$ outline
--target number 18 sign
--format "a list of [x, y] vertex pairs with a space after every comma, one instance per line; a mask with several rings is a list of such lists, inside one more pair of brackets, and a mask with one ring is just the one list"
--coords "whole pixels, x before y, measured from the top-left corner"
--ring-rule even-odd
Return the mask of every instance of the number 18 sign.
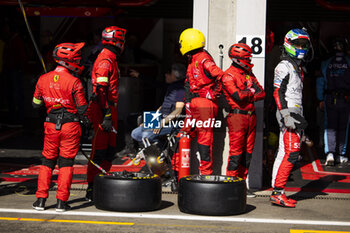
[[265, 36], [253, 36], [241, 35], [236, 36], [238, 43], [244, 43], [250, 46], [252, 50], [252, 53], [253, 57], [265, 57]]

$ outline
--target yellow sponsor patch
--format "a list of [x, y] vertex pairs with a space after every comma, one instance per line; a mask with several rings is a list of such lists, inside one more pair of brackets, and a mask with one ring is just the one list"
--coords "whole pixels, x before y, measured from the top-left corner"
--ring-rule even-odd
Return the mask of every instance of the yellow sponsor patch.
[[249, 80], [250, 76], [249, 75], [245, 75], [246, 80]]
[[55, 75], [54, 78], [54, 82], [57, 82], [59, 79], [59, 75]]
[[195, 68], [198, 68], [198, 61], [196, 61], [195, 64]]

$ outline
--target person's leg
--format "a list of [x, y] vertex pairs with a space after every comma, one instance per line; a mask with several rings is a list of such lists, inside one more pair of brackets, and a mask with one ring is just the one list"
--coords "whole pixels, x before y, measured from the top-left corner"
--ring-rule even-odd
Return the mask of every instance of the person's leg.
[[243, 148], [245, 148], [245, 144], [244, 146], [245, 141], [247, 126], [246, 122], [243, 119], [247, 117], [240, 114], [234, 114], [230, 113], [227, 117], [227, 123], [229, 130], [229, 144], [230, 146], [228, 162], [226, 170], [226, 175], [229, 176], [234, 176], [238, 177], [239, 175], [239, 170], [241, 166], [241, 162], [243, 155]]
[[337, 151], [339, 155], [339, 157], [337, 157], [337, 161], [341, 163], [345, 163], [349, 160], [346, 156], [347, 150], [347, 146], [349, 138], [348, 139], [350, 120], [349, 111], [349, 107], [347, 103], [343, 103], [345, 104], [339, 104], [337, 108], [338, 118], [339, 119], [336, 133], [337, 139], [337, 144], [338, 146]]
[[80, 145], [81, 129], [79, 122], [73, 122], [67, 123], [62, 125], [60, 137], [61, 138], [60, 145], [60, 155], [58, 161], [59, 171], [58, 182], [58, 186], [56, 198], [64, 202], [66, 202], [69, 198], [71, 184], [73, 175], [73, 171], [74, 159], [79, 150]]
[[38, 180], [38, 186], [36, 194], [36, 198], [48, 198], [48, 191], [50, 187], [51, 181], [52, 171], [54, 170], [59, 150], [59, 135], [55, 129], [55, 124], [51, 123], [44, 123], [45, 131], [44, 146], [42, 154], [43, 156], [42, 162], [42, 166], [40, 166]]
[[117, 110], [116, 103], [115, 105], [110, 107], [112, 116], [112, 122], [114, 130], [112, 132], [108, 132], [108, 140], [107, 138], [108, 144], [106, 150], [105, 155], [101, 164], [101, 166], [105, 171], [109, 172], [112, 165], [112, 163], [115, 157], [116, 152], [117, 134], [116, 136], [117, 126]]
[[337, 116], [338, 118], [338, 115], [335, 108], [333, 98], [329, 96], [327, 98], [326, 96], [325, 107], [325, 120], [324, 141], [324, 151], [327, 156], [326, 161], [326, 165], [334, 166], [334, 156], [336, 152], [336, 142], [337, 144], [336, 136], [336, 132], [338, 121]]
[[[98, 127], [96, 128], [94, 127], [95, 132], [94, 137], [92, 140], [92, 151], [90, 155], [90, 160], [99, 165], [103, 162], [105, 156], [108, 148], [108, 137], [109, 133], [104, 131]], [[93, 182], [94, 178], [101, 171], [89, 162], [88, 164], [87, 173], [87, 182], [89, 183]]]
[[149, 135], [151, 136], [148, 136], [148, 138], [151, 143], [154, 142], [158, 142], [160, 137], [161, 137], [165, 136], [169, 134], [173, 131], [173, 127], [166, 127], [162, 128], [159, 134], [155, 134], [153, 133]]
[[244, 154], [243, 158], [245, 159], [241, 160], [242, 173], [240, 174], [243, 179], [246, 179], [250, 165], [251, 160], [255, 142], [256, 130], [256, 115], [251, 115], [253, 116], [248, 116], [247, 125], [248, 123], [247, 129], [247, 133], [245, 146], [243, 154]]
[[[212, 157], [213, 132], [213, 128], [211, 126], [207, 127], [203, 126], [196, 129], [198, 133], [198, 152], [200, 156], [201, 160], [199, 168], [200, 174], [205, 175], [209, 175], [213, 173], [212, 164], [213, 164]], [[193, 117], [196, 121], [200, 121], [203, 123], [209, 120], [215, 119], [217, 112], [218, 108], [216, 104], [212, 101], [204, 98], [194, 98], [191, 102], [191, 106]]]
[[137, 141], [140, 142], [142, 141], [142, 128], [144, 127], [140, 126], [138, 127], [133, 130], [132, 129], [131, 136], [132, 138]]
[[280, 134], [280, 144], [276, 158], [274, 164], [272, 178], [272, 183], [273, 191], [270, 197], [271, 203], [281, 206], [288, 207], [295, 207], [295, 203], [287, 198], [284, 193], [284, 189], [291, 171], [294, 165], [297, 161], [300, 151], [300, 135], [297, 131], [289, 129], [282, 128]]
[[[103, 116], [102, 112], [98, 104], [92, 102], [89, 106], [88, 112], [89, 118], [93, 124], [94, 133], [94, 137], [93, 137], [91, 142], [92, 146], [92, 150], [90, 156], [90, 160], [91, 160], [95, 163], [99, 164], [102, 162], [108, 146], [108, 132], [104, 132], [100, 127], [100, 123], [102, 122]], [[87, 173], [87, 181], [90, 185], [91, 187], [95, 176], [96, 175], [100, 172], [94, 165], [89, 162], [88, 164]]]
[[42, 164], [39, 169], [38, 183], [37, 188], [36, 194], [37, 200], [34, 202], [32, 207], [37, 210], [45, 210], [45, 204], [47, 198], [48, 198], [51, 181], [52, 173], [55, 167], [57, 159], [59, 146], [59, 136], [55, 129], [55, 124], [51, 123], [45, 123], [44, 126], [45, 129], [44, 146], [42, 154], [43, 156], [42, 160]]

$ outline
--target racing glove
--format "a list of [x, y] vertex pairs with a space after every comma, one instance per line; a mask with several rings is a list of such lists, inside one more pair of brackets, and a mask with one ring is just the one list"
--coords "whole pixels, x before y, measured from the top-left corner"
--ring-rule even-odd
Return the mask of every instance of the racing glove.
[[280, 112], [282, 116], [282, 122], [285, 126], [286, 127], [290, 129], [300, 129], [304, 130], [307, 126], [307, 123], [305, 119], [299, 114], [292, 112], [289, 111], [289, 109], [284, 109], [280, 111]]
[[298, 121], [299, 122], [301, 123], [296, 123], [295, 125], [297, 129], [304, 130], [307, 128], [308, 124], [304, 117], [299, 114], [292, 112], [290, 114], [291, 118], [292, 117]]
[[106, 114], [104, 118], [102, 124], [101, 122], [101, 126], [103, 130], [108, 132], [112, 131], [113, 126], [112, 123], [112, 115], [110, 114]]

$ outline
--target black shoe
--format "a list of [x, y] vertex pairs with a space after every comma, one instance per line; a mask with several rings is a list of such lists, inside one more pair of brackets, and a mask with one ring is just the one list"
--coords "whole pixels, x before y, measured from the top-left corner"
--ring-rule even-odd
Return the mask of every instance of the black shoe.
[[86, 195], [85, 197], [86, 201], [91, 202], [93, 201], [93, 183], [89, 183], [86, 191]]
[[45, 206], [46, 198], [39, 198], [33, 203], [32, 207], [36, 210], [40, 211], [45, 210]]
[[248, 189], [247, 192], [247, 197], [250, 198], [255, 198], [256, 196], [256, 195], [252, 190]]
[[68, 205], [66, 201], [64, 201], [57, 199], [57, 203], [56, 210], [58, 212], [63, 212], [71, 209], [71, 206]]

